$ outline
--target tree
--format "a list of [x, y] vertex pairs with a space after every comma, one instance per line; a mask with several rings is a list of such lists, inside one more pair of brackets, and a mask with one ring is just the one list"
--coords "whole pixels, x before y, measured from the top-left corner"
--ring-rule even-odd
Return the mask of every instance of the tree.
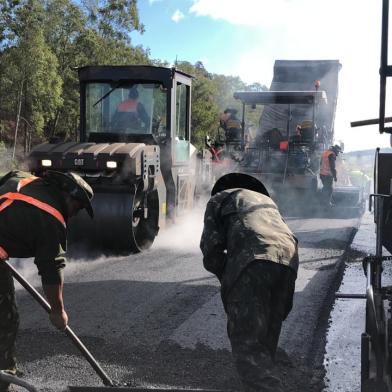
[[58, 64], [57, 59], [46, 42], [43, 29], [44, 11], [41, 2], [34, 0], [27, 0], [23, 6], [16, 9], [13, 18], [12, 25], [13, 43], [9, 42], [6, 49], [1, 54], [1, 67], [7, 70], [7, 74], [1, 78], [9, 87], [8, 92], [2, 91], [3, 94], [7, 94], [5, 106], [15, 113], [15, 138], [18, 133], [21, 115], [32, 127], [24, 127], [25, 133], [25, 148], [28, 149], [28, 141], [31, 137], [30, 133], [33, 128], [36, 134], [42, 137], [45, 124], [52, 119], [58, 106], [62, 104], [62, 81], [58, 74]]
[[144, 32], [144, 25], [140, 23], [137, 5], [137, 0], [81, 0], [82, 10], [86, 13], [91, 28], [99, 33], [99, 35], [106, 39], [113, 39], [130, 44], [129, 32], [135, 31]]
[[[150, 64], [168, 67], [169, 63], [156, 59], [151, 59], [149, 51], [141, 46], [132, 46], [130, 35], [133, 31], [143, 32], [145, 28], [139, 19], [136, 0], [0, 0], [0, 98], [1, 102], [0, 123], [4, 140], [12, 140], [15, 130], [21, 137], [24, 133], [25, 150], [33, 138], [46, 138], [57, 135], [76, 138], [79, 118], [79, 88], [77, 68], [88, 65], [109, 65]], [[179, 69], [194, 76], [192, 98], [192, 142], [200, 148], [204, 146], [204, 139], [207, 134], [214, 137], [219, 123], [219, 114], [227, 107], [241, 108], [240, 103], [233, 98], [233, 93], [238, 90], [250, 89], [258, 91], [265, 87], [256, 83], [248, 86], [237, 77], [211, 74], [200, 60], [194, 64], [184, 61], [176, 64]], [[12, 138], [4, 137], [6, 130], [12, 129]]]

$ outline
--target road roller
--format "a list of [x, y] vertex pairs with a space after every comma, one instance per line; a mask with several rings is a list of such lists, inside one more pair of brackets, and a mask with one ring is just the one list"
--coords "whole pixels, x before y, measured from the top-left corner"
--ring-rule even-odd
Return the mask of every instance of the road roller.
[[173, 68], [139, 65], [124, 66], [86, 66], [78, 69], [80, 88], [80, 124], [76, 141], [55, 138], [37, 146], [31, 151], [28, 161], [29, 169], [33, 174], [42, 175], [46, 170], [71, 171], [81, 175], [94, 189], [93, 207], [95, 216], [92, 220], [83, 212], [69, 222], [69, 246], [85, 245], [118, 253], [135, 253], [150, 248], [161, 227], [173, 221], [185, 211], [192, 208], [195, 193], [196, 163], [196, 149], [191, 144], [190, 115], [192, 76]]

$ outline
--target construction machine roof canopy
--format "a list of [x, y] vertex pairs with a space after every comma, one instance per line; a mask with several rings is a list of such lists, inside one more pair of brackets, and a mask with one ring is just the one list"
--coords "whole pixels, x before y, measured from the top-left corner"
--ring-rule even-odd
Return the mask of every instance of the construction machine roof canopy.
[[139, 83], [154, 83], [152, 82], [162, 83], [165, 88], [169, 88], [171, 87], [174, 74], [182, 75], [188, 78], [192, 79], [192, 76], [185, 73], [174, 68], [169, 68], [144, 65], [134, 65], [130, 66], [86, 66], [78, 69], [80, 82], [103, 81], [112, 81], [116, 82], [136, 80]]
[[234, 92], [234, 98], [240, 100], [244, 105], [268, 104], [327, 104], [327, 96], [325, 91], [264, 91], [260, 92], [248, 91], [243, 92]]

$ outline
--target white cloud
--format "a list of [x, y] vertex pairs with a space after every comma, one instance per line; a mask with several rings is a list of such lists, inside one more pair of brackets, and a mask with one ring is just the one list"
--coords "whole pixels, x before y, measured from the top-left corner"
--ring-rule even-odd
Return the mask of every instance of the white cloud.
[[184, 18], [184, 14], [179, 10], [177, 9], [174, 13], [171, 18], [173, 21], [177, 23]]
[[[388, 137], [383, 135], [380, 139], [373, 128], [350, 128], [350, 121], [378, 117], [379, 87], [379, 77], [378, 73], [380, 54], [381, 16], [381, 2], [373, 2], [365, 0], [241, 0], [240, 7], [237, 0], [194, 0], [188, 12], [198, 17], [206, 17], [227, 22], [239, 29], [246, 27], [253, 42], [252, 48], [244, 42], [243, 50], [239, 44], [234, 48], [226, 48], [226, 56], [233, 59], [219, 72], [234, 75], [238, 75], [245, 81], [249, 83], [256, 81], [269, 86], [272, 78], [273, 66], [276, 59], [298, 60], [339, 59], [342, 65], [339, 80], [339, 94], [335, 126], [336, 138], [344, 140], [348, 149], [374, 148], [368, 143], [388, 144]], [[387, 109], [387, 116], [392, 115]]]
[[[267, 28], [291, 25], [300, 24], [304, 22], [313, 24], [317, 23], [318, 15], [323, 14], [327, 11], [329, 2], [322, 2], [315, 0], [297, 0], [293, 1], [285, 0], [241, 0], [240, 4], [235, 0], [193, 0], [193, 4], [188, 12], [193, 13], [197, 16], [208, 16], [217, 20], [219, 19], [237, 25], [243, 25], [263, 28]], [[305, 16], [303, 10], [307, 10]]]

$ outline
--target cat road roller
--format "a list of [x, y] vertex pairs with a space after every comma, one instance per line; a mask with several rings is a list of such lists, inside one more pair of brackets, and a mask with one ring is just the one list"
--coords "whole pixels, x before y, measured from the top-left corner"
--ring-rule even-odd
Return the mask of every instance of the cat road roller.
[[116, 253], [140, 252], [150, 247], [159, 230], [168, 221], [172, 221], [184, 211], [192, 208], [195, 191], [196, 150], [190, 143], [191, 76], [172, 68], [136, 65], [132, 66], [88, 66], [78, 69], [80, 85], [80, 120], [79, 141], [51, 140], [34, 148], [29, 156], [29, 169], [33, 174], [42, 175], [46, 170], [71, 171], [81, 175], [94, 189], [94, 219], [92, 220], [83, 212], [70, 221], [68, 238], [71, 246], [76, 243]]

